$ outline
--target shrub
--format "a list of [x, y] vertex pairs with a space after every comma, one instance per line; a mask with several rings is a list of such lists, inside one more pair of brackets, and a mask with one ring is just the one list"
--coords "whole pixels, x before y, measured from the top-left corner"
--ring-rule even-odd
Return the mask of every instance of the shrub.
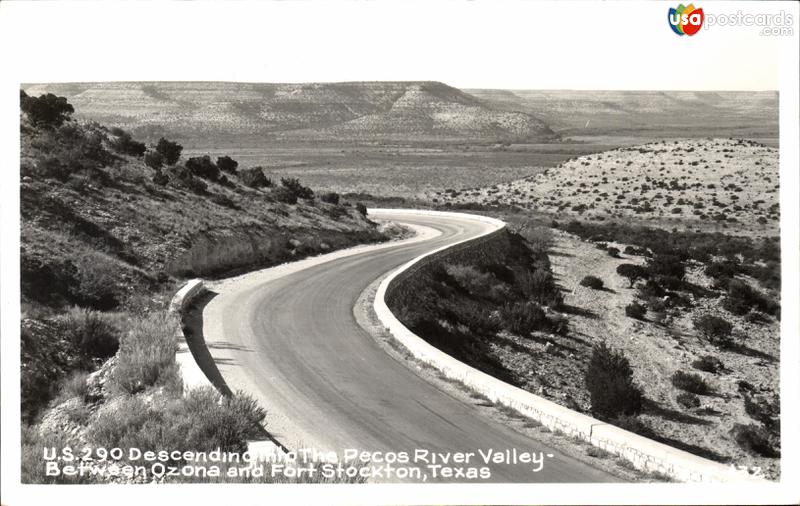
[[119, 305], [120, 293], [117, 284], [117, 267], [113, 262], [103, 255], [95, 251], [91, 251], [78, 257], [73, 260], [74, 270], [73, 282], [69, 288], [70, 298], [80, 305], [100, 310], [108, 310], [113, 309]]
[[636, 319], [642, 320], [645, 316], [647, 311], [646, 307], [641, 304], [637, 302], [633, 302], [625, 307], [625, 312], [626, 316]]
[[617, 274], [628, 279], [631, 287], [632, 288], [637, 280], [642, 279], [647, 279], [648, 275], [648, 272], [646, 268], [642, 266], [634, 264], [620, 264], [616, 269]]
[[152, 179], [153, 183], [160, 186], [165, 186], [169, 181], [169, 177], [164, 174], [159, 170], [157, 170]]
[[618, 248], [614, 247], [608, 247], [606, 250], [609, 256], [613, 257], [614, 258], [620, 258], [620, 251]]
[[699, 407], [701, 403], [699, 397], [691, 393], [687, 392], [683, 392], [678, 395], [676, 399], [678, 404], [688, 409]]
[[747, 314], [754, 307], [768, 314], [775, 315], [780, 307], [777, 303], [769, 299], [745, 282], [737, 279], [732, 279], [728, 284], [728, 294], [721, 304], [725, 309], [734, 314], [741, 315]]
[[543, 268], [537, 268], [532, 271], [528, 269], [520, 270], [515, 276], [515, 284], [519, 286], [526, 297], [550, 308], [557, 309], [563, 305], [563, 295], [556, 284], [551, 272], [547, 269]]
[[114, 355], [119, 347], [121, 329], [116, 326], [109, 316], [90, 309], [85, 309], [74, 307], [56, 319], [56, 325], [61, 335], [79, 352], [87, 366], [91, 365], [93, 359], [104, 359]]
[[187, 160], [185, 164], [186, 168], [195, 176], [214, 181], [220, 178], [220, 169], [213, 163], [208, 155], [205, 155], [201, 157], [192, 157]]
[[21, 109], [35, 126], [46, 128], [52, 128], [60, 126], [69, 119], [74, 110], [73, 106], [69, 104], [66, 98], [57, 96], [51, 93], [44, 94], [38, 97], [30, 97], [21, 89], [20, 96], [20, 105]]
[[357, 203], [356, 206], [357, 211], [363, 216], [366, 217], [368, 212], [366, 205], [362, 203]]
[[134, 140], [129, 133], [119, 129], [115, 129], [111, 131], [118, 137], [110, 143], [113, 149], [119, 153], [140, 157], [146, 153], [146, 144]]
[[[219, 449], [224, 452], [244, 452], [247, 447], [247, 441], [260, 435], [265, 412], [252, 398], [245, 394], [238, 393], [230, 397], [223, 397], [210, 386], [191, 390], [184, 396], [164, 401], [162, 405], [149, 405], [141, 400], [139, 396], [121, 397], [112, 405], [101, 408], [86, 434], [93, 444], [109, 448], [119, 447], [124, 449], [137, 448], [143, 451], [158, 451], [167, 448], [179, 448], [183, 450], [208, 451]], [[179, 459], [169, 461], [174, 465], [180, 465], [183, 461]]]
[[155, 170], [159, 170], [163, 166], [164, 158], [160, 152], [156, 151], [148, 151], [145, 155], [144, 160], [146, 165], [151, 168]]
[[696, 369], [706, 372], [712, 373], [716, 374], [717, 373], [724, 370], [724, 365], [721, 360], [715, 357], [708, 355], [706, 355], [692, 362], [692, 366]]
[[181, 386], [180, 374], [175, 361], [176, 342], [175, 338], [176, 320], [166, 312], [156, 312], [133, 322], [127, 334], [121, 340], [117, 363], [111, 374], [111, 383], [119, 390], [132, 394], [137, 393], [153, 385], [165, 386], [170, 391], [180, 390]]
[[238, 165], [237, 161], [228, 156], [222, 156], [217, 158], [216, 162], [216, 166], [222, 171], [232, 174], [236, 174]]
[[731, 433], [739, 446], [747, 452], [765, 457], [772, 458], [780, 457], [780, 451], [771, 439], [768, 431], [762, 427], [752, 424], [748, 425], [734, 424]]
[[302, 185], [297, 178], [281, 178], [281, 185], [291, 191], [297, 198], [304, 199], [312, 199], [314, 195], [313, 191], [309, 188]]
[[168, 165], [174, 165], [179, 159], [183, 148], [180, 144], [168, 140], [162, 137], [159, 140], [156, 146], [156, 151], [162, 155], [164, 163]]
[[238, 174], [243, 184], [250, 187], [255, 188], [269, 187], [273, 185], [270, 180], [265, 176], [261, 167], [253, 167], [238, 171]]
[[181, 186], [197, 194], [205, 194], [207, 190], [208, 186], [205, 182], [200, 179], [194, 177], [191, 171], [185, 167], [180, 165], [173, 165], [167, 169], [169, 176], [169, 181], [175, 185]]
[[480, 297], [486, 297], [498, 281], [493, 274], [486, 272], [482, 272], [473, 266], [460, 264], [444, 264], [444, 271], [460, 286], [472, 295]]
[[321, 199], [324, 202], [332, 204], [337, 205], [339, 204], [340, 198], [339, 194], [334, 192], [329, 192], [322, 194]]
[[711, 393], [711, 388], [701, 376], [693, 373], [686, 373], [682, 371], [677, 371], [671, 376], [671, 381], [674, 387], [699, 395], [705, 395]]
[[707, 340], [713, 344], [726, 345], [731, 342], [731, 334], [733, 327], [728, 321], [722, 318], [708, 314], [704, 314], [694, 319], [693, 323], [696, 330]]
[[685, 275], [685, 266], [677, 255], [667, 254], [658, 254], [650, 259], [647, 266], [648, 271], [651, 275], [663, 277], [670, 277], [682, 280]]
[[585, 383], [590, 395], [592, 412], [607, 418], [614, 418], [620, 415], [636, 415], [641, 411], [643, 397], [640, 389], [633, 380], [633, 373], [628, 360], [623, 354], [607, 346], [605, 342], [601, 342], [593, 347], [592, 354], [585, 376]]
[[293, 205], [297, 203], [297, 195], [289, 189], [285, 187], [281, 186], [282, 187], [277, 187], [272, 190], [272, 195], [276, 201], [284, 203]]
[[499, 315], [502, 327], [513, 333], [527, 338], [533, 330], [544, 330], [549, 328], [550, 324], [543, 309], [537, 304], [533, 302], [517, 302], [503, 305], [499, 311]]
[[591, 275], [587, 275], [581, 280], [580, 285], [591, 288], [597, 290], [603, 289], [605, 283], [601, 279], [595, 276]]

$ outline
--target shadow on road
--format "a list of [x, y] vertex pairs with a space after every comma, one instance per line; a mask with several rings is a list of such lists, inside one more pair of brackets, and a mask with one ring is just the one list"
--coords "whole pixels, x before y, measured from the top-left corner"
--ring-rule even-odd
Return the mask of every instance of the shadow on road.
[[207, 346], [203, 332], [203, 308], [219, 294], [212, 291], [208, 291], [195, 299], [185, 312], [182, 318], [182, 323], [188, 346], [197, 364], [216, 389], [225, 396], [231, 396], [232, 392], [226, 383], [219, 370], [214, 359]]

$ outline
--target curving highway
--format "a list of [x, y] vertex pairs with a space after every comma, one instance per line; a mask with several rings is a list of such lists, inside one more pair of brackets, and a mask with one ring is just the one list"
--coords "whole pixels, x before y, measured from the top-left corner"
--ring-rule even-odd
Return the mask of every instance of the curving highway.
[[229, 389], [252, 393], [267, 410], [268, 430], [289, 448], [312, 447], [340, 452], [347, 447], [373, 451], [465, 451], [514, 449], [554, 454], [537, 473], [529, 463], [491, 465], [493, 482], [593, 482], [616, 481], [611, 475], [586, 465], [481, 414], [476, 407], [459, 401], [422, 378], [387, 354], [356, 321], [353, 309], [361, 293], [377, 279], [420, 254], [484, 233], [492, 227], [467, 217], [422, 216], [397, 212], [371, 215], [413, 225], [422, 234], [414, 240], [367, 247], [256, 272], [211, 284], [214, 295], [202, 310], [202, 328], [208, 350]]

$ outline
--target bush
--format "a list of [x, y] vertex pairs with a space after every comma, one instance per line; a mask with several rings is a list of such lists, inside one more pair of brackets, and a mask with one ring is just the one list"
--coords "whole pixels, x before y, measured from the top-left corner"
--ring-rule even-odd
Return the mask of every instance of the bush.
[[633, 302], [625, 307], [625, 312], [626, 316], [636, 319], [640, 320], [644, 319], [647, 311], [646, 307], [641, 304], [637, 302]]
[[780, 451], [771, 439], [769, 432], [762, 427], [752, 424], [748, 425], [734, 424], [731, 433], [739, 446], [747, 452], [769, 458], [776, 458], [780, 457]]
[[560, 308], [563, 304], [563, 296], [560, 290], [556, 284], [551, 272], [544, 268], [535, 268], [533, 271], [526, 269], [517, 272], [515, 276], [515, 284], [520, 287], [523, 293], [527, 298], [554, 309]]
[[339, 194], [334, 192], [328, 192], [323, 194], [320, 198], [322, 201], [328, 203], [332, 204], [337, 205], [339, 204], [340, 198]]
[[119, 391], [134, 394], [154, 385], [164, 386], [171, 391], [181, 391], [181, 381], [175, 358], [176, 346], [175, 332], [178, 322], [167, 312], [159, 312], [150, 314], [132, 323], [131, 327], [121, 340], [117, 363], [112, 372], [110, 381]]
[[[87, 431], [87, 437], [95, 445], [110, 448], [118, 447], [124, 449], [137, 448], [143, 451], [158, 451], [167, 448], [178, 448], [189, 451], [209, 451], [218, 449], [224, 452], [244, 452], [247, 447], [247, 441], [260, 435], [265, 412], [252, 398], [245, 394], [238, 393], [230, 397], [223, 397], [210, 386], [191, 390], [184, 396], [167, 400], [161, 405], [149, 405], [136, 396], [119, 398], [113, 405], [105, 406], [98, 411], [96, 418]], [[179, 465], [185, 462], [179, 459], [168, 461], [169, 465]]]
[[201, 157], [192, 157], [187, 160], [185, 164], [186, 168], [195, 176], [214, 181], [220, 178], [220, 169], [213, 163], [208, 155], [205, 155]]
[[678, 395], [676, 399], [679, 405], [683, 406], [684, 408], [689, 409], [699, 407], [701, 403], [699, 397], [691, 393], [687, 392], [683, 392]]
[[169, 180], [172, 184], [183, 187], [197, 194], [201, 195], [206, 193], [208, 186], [205, 182], [200, 179], [194, 177], [191, 171], [185, 167], [180, 165], [173, 165], [167, 169], [169, 176]]
[[253, 168], [242, 169], [238, 174], [243, 184], [250, 187], [255, 188], [269, 187], [273, 185], [270, 180], [265, 176], [261, 167], [251, 167]]
[[495, 285], [499, 283], [493, 274], [486, 272], [482, 272], [470, 265], [456, 264], [444, 264], [444, 271], [460, 286], [469, 293], [474, 296], [481, 297], [486, 297], [491, 291]]
[[650, 259], [647, 266], [648, 273], [653, 276], [676, 278], [682, 280], [685, 275], [685, 267], [682, 261], [677, 255], [667, 254], [658, 254]]
[[616, 269], [617, 274], [628, 279], [631, 287], [632, 288], [637, 280], [642, 279], [647, 279], [648, 275], [648, 270], [642, 266], [634, 264], [620, 264]]
[[237, 161], [228, 156], [217, 157], [216, 165], [221, 171], [226, 172], [232, 174], [236, 174], [238, 165]]
[[628, 360], [622, 353], [608, 347], [604, 341], [593, 347], [592, 354], [585, 376], [585, 383], [590, 395], [592, 412], [607, 418], [614, 418], [620, 415], [636, 415], [641, 411], [643, 397], [640, 389], [633, 380], [633, 373]]
[[528, 337], [532, 331], [539, 330], [546, 330], [550, 328], [550, 323], [543, 309], [537, 304], [533, 302], [517, 302], [506, 304], [499, 309], [499, 316], [502, 327], [510, 332], [523, 337]]
[[95, 251], [89, 251], [73, 260], [74, 271], [73, 281], [69, 287], [69, 298], [82, 306], [100, 310], [110, 310], [116, 308], [120, 302], [120, 289], [117, 285], [117, 266], [105, 256]]
[[368, 212], [366, 205], [362, 203], [357, 203], [356, 206], [357, 211], [363, 216], [366, 217]]
[[591, 288], [597, 290], [603, 289], [604, 283], [600, 278], [591, 275], [587, 275], [581, 280], [580, 285]]
[[297, 198], [304, 199], [312, 199], [314, 195], [313, 191], [309, 188], [302, 185], [297, 178], [281, 178], [281, 185], [291, 191]]
[[168, 165], [173, 165], [179, 160], [183, 147], [179, 144], [168, 140], [162, 137], [159, 140], [156, 146], [156, 151], [162, 155], [164, 163]]
[[159, 170], [157, 170], [152, 179], [153, 183], [160, 186], [165, 186], [169, 181], [169, 177], [164, 174]]
[[724, 370], [724, 365], [721, 360], [715, 357], [708, 355], [706, 355], [692, 362], [692, 366], [696, 369], [706, 372], [712, 373], [716, 374], [717, 373]]
[[73, 106], [67, 102], [67, 98], [57, 96], [51, 93], [43, 94], [37, 98], [28, 96], [22, 89], [20, 95], [20, 105], [21, 109], [35, 126], [46, 128], [52, 128], [60, 126], [69, 119], [74, 110]]
[[121, 329], [117, 327], [109, 316], [93, 310], [74, 307], [56, 319], [56, 325], [61, 335], [76, 349], [83, 359], [86, 366], [92, 365], [93, 359], [105, 359], [114, 355], [119, 347]]
[[708, 314], [704, 314], [694, 319], [693, 323], [696, 330], [707, 340], [713, 344], [722, 345], [728, 345], [731, 341], [731, 334], [733, 327], [729, 322], [722, 318]]
[[129, 133], [119, 129], [115, 129], [111, 131], [118, 137], [110, 143], [113, 149], [119, 153], [140, 157], [146, 153], [146, 144], [134, 140]]
[[769, 299], [745, 282], [737, 279], [732, 279], [728, 284], [728, 292], [726, 298], [722, 301], [722, 306], [731, 313], [739, 315], [745, 315], [754, 307], [765, 313], [772, 315], [776, 314], [780, 308], [779, 304]]
[[620, 258], [620, 251], [618, 248], [614, 247], [608, 247], [606, 250], [609, 256], [613, 257], [614, 258]]
[[691, 373], [685, 373], [681, 371], [677, 371], [671, 376], [671, 381], [674, 387], [699, 395], [708, 395], [712, 390], [703, 378], [699, 375]]
[[272, 190], [272, 195], [276, 201], [284, 203], [293, 205], [297, 203], [297, 195], [289, 189], [285, 187], [281, 186], [282, 187], [277, 187]]
[[145, 155], [144, 160], [146, 165], [151, 168], [155, 170], [159, 170], [163, 165], [164, 159], [162, 154], [157, 151], [148, 151]]

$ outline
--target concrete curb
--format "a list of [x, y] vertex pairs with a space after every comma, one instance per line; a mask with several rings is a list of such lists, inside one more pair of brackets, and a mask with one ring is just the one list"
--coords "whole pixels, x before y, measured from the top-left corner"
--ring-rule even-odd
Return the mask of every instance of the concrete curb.
[[[712, 461], [646, 438], [569, 409], [499, 380], [459, 361], [431, 345], [404, 326], [389, 309], [386, 303], [386, 296], [422, 266], [443, 259], [450, 251], [479, 246], [487, 242], [506, 228], [502, 221], [482, 216], [460, 213], [417, 210], [386, 210], [386, 212], [467, 218], [493, 225], [494, 229], [481, 236], [437, 249], [413, 259], [392, 272], [379, 284], [373, 305], [374, 311], [385, 328], [416, 358], [436, 368], [449, 378], [459, 381], [493, 401], [515, 409], [551, 429], [583, 440], [628, 461], [638, 469], [649, 472], [658, 472], [683, 482], [752, 482], [767, 483], [767, 481], [731, 467]], [[384, 210], [373, 210], [378, 214]]]
[[[176, 361], [179, 367], [183, 381], [184, 392], [192, 388], [203, 387], [214, 387], [208, 379], [195, 360], [187, 341], [187, 337], [184, 333], [182, 324], [179, 322], [176, 332], [178, 347], [176, 354]], [[187, 282], [176, 294], [171, 301], [169, 311], [180, 318], [185, 310], [195, 298], [206, 291], [203, 279], [192, 279]]]

